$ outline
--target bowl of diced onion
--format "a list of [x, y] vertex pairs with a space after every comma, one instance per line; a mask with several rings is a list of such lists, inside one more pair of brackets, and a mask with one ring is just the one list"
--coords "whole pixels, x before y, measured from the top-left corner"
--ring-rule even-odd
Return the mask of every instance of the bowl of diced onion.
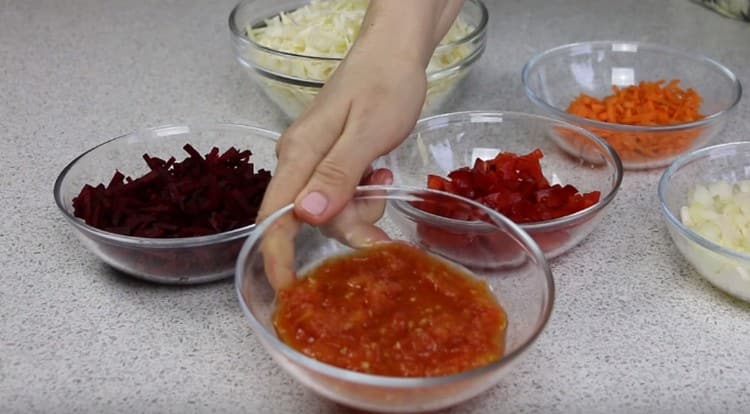
[[669, 232], [678, 249], [702, 276], [718, 288], [740, 299], [750, 302], [750, 142], [734, 142], [704, 148], [678, 158], [664, 173], [659, 183], [658, 194]]
[[[306, 109], [349, 50], [357, 36], [368, 4], [368, 0], [242, 0], [232, 11], [229, 17], [229, 25], [235, 58], [269, 99], [292, 121]], [[468, 0], [464, 4], [455, 22], [437, 48], [426, 70], [427, 80], [427, 93], [422, 115], [436, 114], [453, 96], [459, 84], [468, 74], [485, 50], [488, 12], [481, 0]]]

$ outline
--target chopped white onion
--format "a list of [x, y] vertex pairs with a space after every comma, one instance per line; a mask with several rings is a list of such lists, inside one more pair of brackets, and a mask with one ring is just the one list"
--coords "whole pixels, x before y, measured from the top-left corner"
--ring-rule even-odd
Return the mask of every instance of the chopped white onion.
[[[744, 180], [733, 185], [727, 182], [719, 182], [706, 185], [697, 185], [689, 192], [688, 205], [680, 208], [680, 217], [684, 225], [706, 238], [730, 250], [742, 253], [750, 253], [750, 180]], [[696, 270], [712, 283], [727, 292], [750, 302], [750, 261], [741, 257], [733, 257], [704, 247], [684, 236], [672, 231], [673, 238], [687, 260], [695, 266]]]
[[689, 194], [688, 205], [683, 207], [680, 212], [682, 222], [688, 227], [705, 237], [728, 249], [740, 252], [750, 253], [750, 180], [745, 180], [735, 184], [724, 181], [720, 181], [706, 185], [696, 185]]

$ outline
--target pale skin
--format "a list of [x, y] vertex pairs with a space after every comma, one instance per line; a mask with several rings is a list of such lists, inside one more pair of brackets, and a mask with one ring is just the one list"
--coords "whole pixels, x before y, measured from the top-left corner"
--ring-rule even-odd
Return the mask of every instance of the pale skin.
[[269, 280], [276, 290], [294, 281], [292, 241], [301, 220], [313, 225], [325, 225], [327, 231], [346, 243], [356, 247], [384, 238], [384, 234], [372, 226], [362, 224], [367, 217], [373, 222], [382, 212], [382, 205], [350, 205], [357, 184], [391, 184], [392, 176], [388, 170], [368, 171], [372, 161], [396, 147], [406, 138], [418, 119], [425, 98], [426, 88], [425, 70], [433, 52], [452, 24], [461, 8], [464, 0], [371, 0], [358, 38], [347, 56], [324, 86], [309, 108], [282, 135], [277, 146], [278, 164], [261, 206], [258, 221], [290, 203], [295, 203], [294, 214], [279, 220], [268, 232], [261, 247]]

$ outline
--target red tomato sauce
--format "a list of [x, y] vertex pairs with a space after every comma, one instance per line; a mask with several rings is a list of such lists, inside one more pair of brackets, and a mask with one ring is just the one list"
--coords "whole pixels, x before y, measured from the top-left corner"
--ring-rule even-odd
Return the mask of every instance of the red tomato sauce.
[[329, 364], [350, 370], [379, 375], [403, 377], [419, 377], [449, 375], [485, 365], [500, 358], [503, 354], [505, 333], [507, 322], [505, 313], [485, 282], [473, 278], [449, 264], [409, 244], [398, 242], [387, 242], [326, 260], [291, 286], [279, 292], [273, 322], [280, 339], [303, 354]]

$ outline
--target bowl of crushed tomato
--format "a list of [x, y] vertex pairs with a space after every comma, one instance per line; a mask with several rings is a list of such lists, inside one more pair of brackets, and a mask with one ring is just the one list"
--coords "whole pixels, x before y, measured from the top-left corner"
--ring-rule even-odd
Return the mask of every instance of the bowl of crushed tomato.
[[[475, 202], [451, 194], [424, 189], [388, 186], [359, 186], [350, 205], [325, 228], [295, 223], [292, 204], [267, 217], [247, 240], [237, 262], [235, 285], [240, 303], [256, 337], [280, 366], [299, 382], [324, 397], [350, 407], [376, 412], [417, 412], [441, 409], [467, 400], [496, 385], [529, 350], [546, 325], [555, 296], [552, 275], [543, 253], [529, 236], [509, 219]], [[483, 266], [422, 244], [418, 233], [419, 220], [407, 220], [388, 206], [398, 202], [435, 204], [454, 203], [469, 212], [486, 214], [486, 234], [505, 239], [503, 244], [478, 246], [474, 259], [483, 256], [487, 262], [500, 253], [520, 258], [514, 267]], [[288, 270], [290, 278], [286, 283], [269, 283]], [[432, 223], [433, 229], [453, 229], [449, 223]]]
[[726, 123], [727, 115], [740, 101], [742, 93], [741, 84], [732, 71], [708, 57], [688, 53], [660, 45], [626, 41], [590, 41], [559, 46], [532, 57], [523, 68], [522, 78], [528, 98], [547, 114], [585, 128], [605, 139], [618, 153], [626, 169], [644, 169], [665, 167], [681, 155], [705, 145], [718, 135]]
[[[425, 187], [471, 199], [509, 218], [531, 235], [549, 259], [559, 256], [574, 247], [590, 234], [602, 218], [620, 187], [623, 171], [620, 159], [608, 144], [590, 132], [567, 123], [542, 116], [509, 112], [484, 112], [473, 111], [440, 115], [420, 120], [412, 134], [395, 150], [375, 161], [375, 166], [392, 170], [395, 184]], [[482, 234], [484, 217], [466, 212], [449, 203], [427, 207], [418, 203], [394, 203], [394, 207], [402, 214], [426, 222], [443, 221], [452, 223], [453, 230], [435, 229], [428, 226], [422, 232], [423, 242], [438, 247], [445, 246], [454, 253], [471, 257], [477, 246], [488, 244], [501, 245], [505, 240]], [[495, 265], [513, 265], [516, 258], [506, 255], [498, 255]], [[457, 245], [463, 246], [460, 251], [454, 250]]]
[[67, 165], [59, 175], [54, 186], [54, 198], [65, 219], [71, 224], [83, 245], [110, 266], [129, 275], [154, 282], [173, 284], [192, 284], [214, 281], [231, 276], [238, 252], [244, 240], [254, 229], [258, 209], [275, 164], [275, 145], [278, 133], [252, 126], [233, 124], [195, 124], [147, 128], [112, 139], [85, 152]]

